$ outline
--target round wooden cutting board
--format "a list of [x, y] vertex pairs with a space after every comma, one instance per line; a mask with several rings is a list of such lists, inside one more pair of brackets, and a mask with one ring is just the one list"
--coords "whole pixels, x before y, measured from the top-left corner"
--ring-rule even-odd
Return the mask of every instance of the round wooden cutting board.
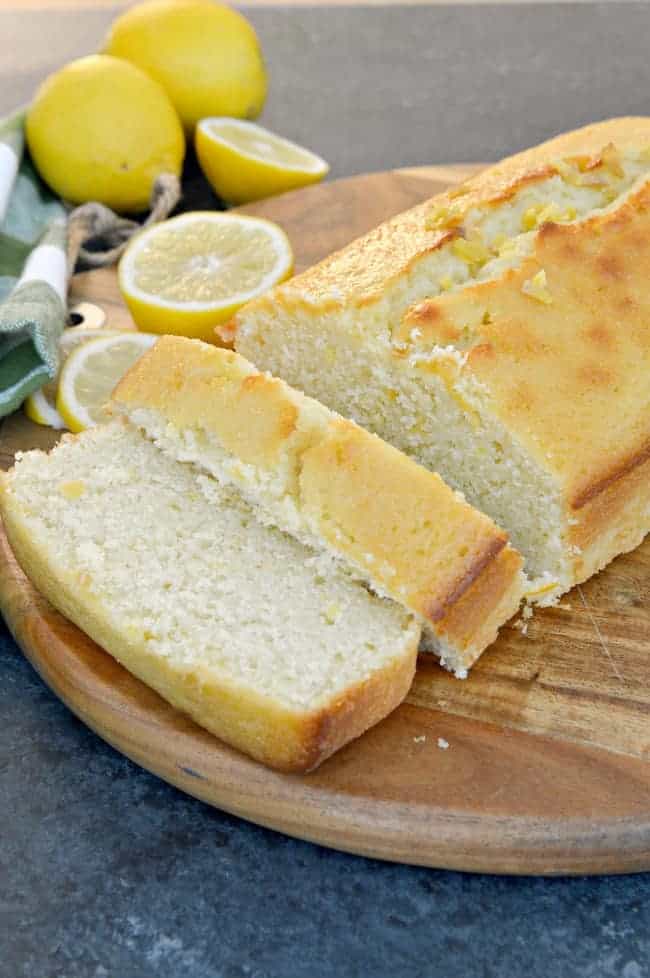
[[[565, 597], [559, 607], [536, 612], [532, 620], [512, 622], [463, 683], [448, 675], [429, 658], [422, 658], [409, 699], [394, 714], [307, 777], [285, 776], [268, 770], [226, 746], [176, 712], [55, 611], [38, 595], [17, 565], [4, 537], [0, 535], [0, 605], [20, 646], [46, 682], [79, 717], [115, 747], [160, 777], [215, 806], [285, 833], [357, 853], [411, 863], [478, 871], [546, 874], [616, 872], [650, 869], [650, 540]], [[282, 223], [294, 244], [298, 271], [398, 211], [467, 176], [476, 167], [458, 166], [369, 175], [314, 187], [246, 208]], [[130, 325], [117, 291], [114, 270], [77, 275], [72, 294], [104, 308], [108, 326]], [[9, 466], [15, 450], [53, 444], [54, 433], [28, 422], [20, 412], [5, 421], [0, 431], [1, 462]]]

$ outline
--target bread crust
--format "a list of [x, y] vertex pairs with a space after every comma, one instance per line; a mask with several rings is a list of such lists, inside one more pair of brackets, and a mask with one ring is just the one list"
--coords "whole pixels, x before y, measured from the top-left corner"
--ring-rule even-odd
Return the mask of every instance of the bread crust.
[[[496, 629], [514, 610], [523, 593], [522, 560], [513, 550], [498, 566], [508, 568], [511, 597], [506, 615], [496, 622], [497, 610], [502, 607], [503, 582], [486, 572], [507, 546], [507, 535], [455, 493], [441, 479], [377, 437], [267, 374], [260, 374], [241, 356], [206, 344], [177, 337], [164, 337], [135, 365], [114, 391], [113, 410], [128, 414], [139, 408], [155, 410], [178, 429], [193, 427], [209, 434], [232, 455], [264, 472], [285, 471], [287, 491], [318, 542], [350, 561], [379, 592], [393, 598], [426, 621], [435, 630], [445, 618], [445, 641], [456, 646], [460, 658], [470, 648], [474, 659], [496, 635]], [[482, 576], [480, 614], [453, 616], [451, 610]], [[272, 420], [292, 416], [293, 424], [279, 425]], [[257, 423], [264, 417], [264, 431]]]
[[[639, 472], [647, 472], [650, 432], [650, 182], [641, 183], [611, 207], [573, 224], [545, 223], [537, 232], [532, 253], [494, 279], [475, 282], [413, 305], [396, 323], [391, 321], [394, 360], [402, 369], [439, 373], [451, 394], [479, 424], [482, 410], [489, 422], [494, 417], [553, 480], [564, 503], [566, 523], [562, 531], [577, 583], [641, 539], [650, 528]], [[380, 300], [397, 280], [404, 278], [425, 255], [447, 243], [459, 227], [426, 230], [426, 218], [434, 209], [453, 208], [459, 224], [475, 206], [497, 207], [525, 184], [556, 173], [554, 163], [580, 157], [597, 165], [604, 148], [612, 144], [618, 151], [647, 152], [650, 147], [650, 117], [624, 117], [596, 123], [557, 137], [496, 164], [465, 183], [393, 219], [315, 267], [240, 311], [232, 324], [235, 332], [258, 317], [289, 314], [297, 304], [317, 316], [333, 308], [331, 295], [339, 287], [338, 309], [356, 307]], [[543, 271], [550, 302], [539, 302], [527, 292], [527, 285]]]
[[[244, 307], [229, 324], [227, 334], [229, 340], [249, 315], [278, 307], [287, 310], [301, 308], [323, 312], [346, 306], [361, 306], [381, 300], [390, 285], [406, 277], [424, 257], [447, 243], [455, 235], [452, 229], [427, 229], [427, 216], [434, 205], [459, 204], [459, 188], [455, 187], [394, 217], [309, 269]], [[610, 141], [622, 149], [650, 146], [650, 117], [620, 117], [592, 124], [556, 137], [495, 164], [464, 183], [461, 188], [460, 217], [475, 206], [489, 202], [497, 203], [511, 196], [521, 184], [532, 179], [540, 179], [549, 172], [549, 161], [573, 155], [590, 155], [600, 152]]]
[[447, 610], [445, 615], [437, 624], [438, 634], [447, 645], [446, 665], [456, 672], [470, 668], [483, 652], [496, 639], [499, 627], [515, 614], [521, 602], [521, 559], [519, 554], [508, 545], [498, 555]]
[[21, 567], [37, 589], [57, 610], [81, 629], [130, 672], [156, 691], [168, 702], [219, 738], [272, 768], [289, 773], [305, 773], [314, 769], [343, 745], [360, 735], [396, 708], [408, 693], [415, 670], [419, 633], [415, 627], [405, 633], [404, 648], [396, 651], [395, 658], [364, 681], [349, 687], [345, 692], [312, 711], [290, 710], [271, 698], [228, 682], [214, 671], [199, 667], [181, 669], [148, 649], [143, 637], [112, 619], [109, 611], [76, 576], [57, 567], [56, 555], [43, 553], [30, 534], [27, 516], [11, 491], [9, 475], [0, 478], [0, 509], [9, 542]]
[[580, 583], [604, 567], [619, 554], [627, 552], [638, 546], [650, 530], [650, 458], [622, 471], [618, 478], [613, 479], [577, 507], [568, 507], [568, 526], [567, 537], [573, 556], [574, 583]]
[[[421, 303], [406, 314], [403, 333], [408, 334], [417, 323], [419, 339], [409, 348], [421, 358], [438, 345], [463, 334], [466, 354], [463, 364], [450, 356], [446, 368], [455, 372], [454, 385], [458, 388], [473, 382], [489, 390], [489, 410], [542, 466], [554, 474], [568, 503], [576, 509], [647, 459], [650, 448], [650, 299], [650, 184], [645, 184], [614, 209], [573, 225], [545, 224], [538, 233], [533, 252], [518, 266], [497, 279], [484, 281]], [[548, 303], [539, 302], [526, 293], [526, 283], [543, 270], [550, 299]]]

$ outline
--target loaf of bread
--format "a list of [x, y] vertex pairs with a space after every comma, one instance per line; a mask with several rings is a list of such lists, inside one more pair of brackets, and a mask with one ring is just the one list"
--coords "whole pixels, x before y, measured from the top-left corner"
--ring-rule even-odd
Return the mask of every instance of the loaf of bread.
[[32, 451], [19, 458], [13, 470], [1, 479], [0, 507], [9, 542], [26, 574], [52, 604], [165, 699], [224, 740], [269, 765], [285, 771], [307, 771], [389, 713], [407, 694], [414, 672], [420, 627], [398, 604], [374, 596], [326, 558], [278, 530], [262, 525], [240, 494], [187, 466], [173, 461], [130, 425], [116, 421], [76, 437], [68, 436], [48, 455]]
[[442, 477], [508, 532], [513, 545], [525, 556], [529, 599], [547, 604], [622, 553], [637, 546], [650, 528], [650, 118], [624, 118], [587, 126], [504, 161], [458, 187], [394, 218], [313, 268], [241, 309], [224, 334], [244, 356], [375, 432]]
[[174, 459], [191, 463], [225, 485], [235, 486], [262, 519], [290, 533], [306, 545], [330, 554], [354, 576], [370, 584], [375, 591], [404, 605], [424, 626], [424, 646], [438, 654], [445, 665], [462, 676], [496, 635], [499, 627], [518, 609], [524, 586], [521, 557], [508, 544], [506, 534], [437, 477], [377, 437], [267, 374], [261, 374], [240, 355], [201, 342], [171, 336], [162, 338], [126, 375], [114, 392], [112, 409], [124, 415]]

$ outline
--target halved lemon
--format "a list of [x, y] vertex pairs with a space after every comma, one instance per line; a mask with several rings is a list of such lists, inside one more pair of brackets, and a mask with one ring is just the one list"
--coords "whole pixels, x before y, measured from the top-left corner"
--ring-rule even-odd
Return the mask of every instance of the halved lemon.
[[231, 213], [211, 212], [190, 212], [153, 226], [138, 234], [124, 253], [119, 266], [119, 285], [125, 301], [138, 327], [149, 332], [177, 334], [217, 342], [213, 328], [231, 317], [245, 302], [261, 294], [289, 276], [293, 266], [293, 255], [288, 238], [279, 226], [263, 219]]
[[72, 352], [65, 363], [60, 375], [56, 408], [70, 431], [77, 432], [106, 421], [108, 417], [104, 409], [115, 386], [127, 371], [158, 338], [154, 335], [132, 331], [123, 331], [116, 335], [99, 337], [80, 344]]
[[[30, 419], [39, 424], [57, 429], [65, 429], [66, 425], [56, 408], [56, 401], [58, 381], [58, 376], [27, 398], [24, 403], [24, 411]], [[61, 363], [61, 368], [73, 349], [80, 344], [99, 337], [122, 335], [126, 331], [108, 330], [101, 330], [97, 327], [90, 327], [79, 326], [66, 329], [59, 340]]]
[[327, 162], [312, 152], [251, 122], [224, 117], [201, 119], [196, 129], [195, 146], [199, 161], [204, 173], [218, 195], [229, 204], [244, 204], [321, 181], [330, 170]]

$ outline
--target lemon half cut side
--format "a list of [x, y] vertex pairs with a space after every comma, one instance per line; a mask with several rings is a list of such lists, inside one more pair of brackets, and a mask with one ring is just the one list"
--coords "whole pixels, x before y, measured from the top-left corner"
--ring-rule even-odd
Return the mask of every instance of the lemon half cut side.
[[289, 276], [293, 267], [293, 253], [287, 236], [279, 226], [263, 219], [233, 213], [211, 212], [190, 212], [146, 229], [134, 238], [121, 259], [118, 272], [120, 291], [139, 329], [157, 333], [172, 333], [215, 342], [214, 328], [230, 318], [244, 303], [260, 295]]
[[243, 204], [309, 185], [322, 180], [330, 170], [325, 160], [303, 147], [252, 122], [223, 117], [201, 119], [196, 129], [195, 144], [197, 155], [203, 171], [218, 195], [228, 203]]

